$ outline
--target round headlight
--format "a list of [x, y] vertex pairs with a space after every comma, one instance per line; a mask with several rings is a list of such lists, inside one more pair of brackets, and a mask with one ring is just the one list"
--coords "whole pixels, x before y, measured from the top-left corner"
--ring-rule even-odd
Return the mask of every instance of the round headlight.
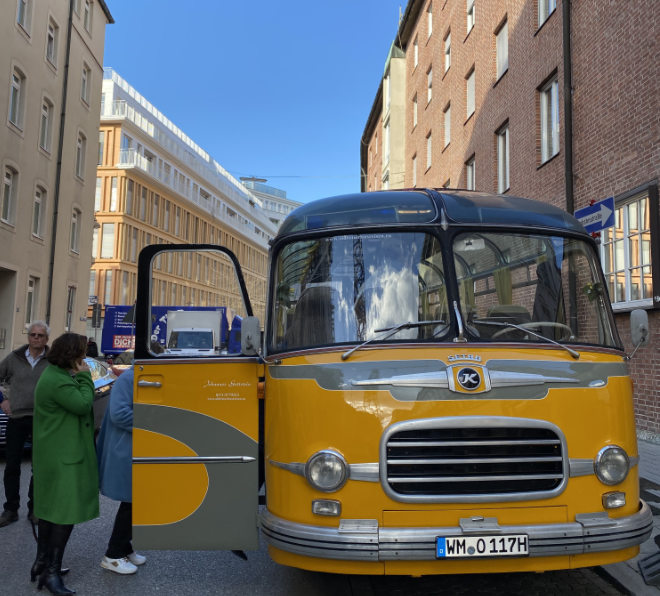
[[337, 490], [343, 486], [347, 479], [347, 464], [341, 456], [333, 451], [320, 451], [311, 456], [307, 462], [305, 468], [305, 475], [308, 482], [315, 488], [324, 492], [332, 492]]
[[627, 476], [629, 469], [629, 459], [625, 450], [618, 446], [614, 445], [609, 445], [600, 450], [595, 459], [594, 466], [595, 472], [600, 481], [607, 485], [614, 485], [623, 481]]

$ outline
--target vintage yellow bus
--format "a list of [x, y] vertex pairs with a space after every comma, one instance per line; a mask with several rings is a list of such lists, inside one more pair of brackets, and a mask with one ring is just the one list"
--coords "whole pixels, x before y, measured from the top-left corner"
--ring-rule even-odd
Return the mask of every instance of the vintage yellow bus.
[[[289, 215], [271, 245], [266, 311], [261, 323], [253, 315], [238, 259], [228, 248], [212, 245], [151, 245], [140, 253], [135, 355], [134, 508], [134, 541], [137, 547], [153, 549], [255, 549], [260, 534], [275, 562], [325, 572], [364, 574], [432, 574], [555, 570], [605, 564], [632, 558], [651, 533], [652, 514], [639, 495], [637, 446], [628, 358], [616, 330], [594, 240], [571, 215], [549, 205], [527, 199], [462, 191], [414, 189], [332, 197], [303, 205]], [[184, 356], [151, 349], [152, 306], [172, 301], [165, 273], [178, 272], [189, 280], [185, 303], [212, 307], [217, 299], [242, 318], [240, 354], [220, 344], [207, 356]], [[642, 312], [631, 317], [634, 340], [642, 346], [649, 328]]]

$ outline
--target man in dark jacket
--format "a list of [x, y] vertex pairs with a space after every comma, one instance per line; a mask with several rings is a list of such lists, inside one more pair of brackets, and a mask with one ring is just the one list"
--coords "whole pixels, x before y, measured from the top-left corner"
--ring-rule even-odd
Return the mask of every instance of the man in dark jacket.
[[[6, 500], [3, 511], [0, 515], [0, 528], [17, 521], [20, 502], [20, 485], [21, 463], [24, 444], [32, 433], [35, 386], [42, 372], [48, 365], [46, 358], [49, 329], [44, 321], [35, 321], [28, 327], [28, 344], [13, 351], [0, 363], [0, 381], [7, 389], [0, 404], [0, 408], [8, 417], [6, 436], [6, 460], [4, 474], [4, 484]], [[31, 477], [28, 493], [28, 518], [34, 521], [33, 508], [33, 482]]]

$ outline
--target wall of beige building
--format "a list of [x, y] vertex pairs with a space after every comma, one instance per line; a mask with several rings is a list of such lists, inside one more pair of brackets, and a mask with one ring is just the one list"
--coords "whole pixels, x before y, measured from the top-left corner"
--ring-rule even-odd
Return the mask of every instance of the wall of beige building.
[[0, 241], [3, 248], [0, 254], [0, 358], [16, 347], [26, 343], [26, 325], [33, 320], [48, 319], [53, 337], [67, 330], [84, 333], [92, 235], [96, 137], [98, 128], [105, 26], [113, 21], [106, 4], [100, 0], [58, 0], [47, 2], [32, 0], [7, 0], [0, 4], [0, 165], [1, 172]]

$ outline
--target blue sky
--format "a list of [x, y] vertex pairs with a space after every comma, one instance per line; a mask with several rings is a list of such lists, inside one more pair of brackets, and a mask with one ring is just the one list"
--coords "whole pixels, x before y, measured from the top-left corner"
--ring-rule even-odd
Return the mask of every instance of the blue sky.
[[288, 198], [301, 202], [360, 190], [360, 139], [379, 85], [388, 51], [397, 31], [399, 11], [405, 11], [406, 0], [186, 0], [106, 0], [116, 22], [106, 28], [104, 66], [112, 67], [145, 97], [236, 177], [254, 175], [267, 178], [269, 184], [287, 191]]

